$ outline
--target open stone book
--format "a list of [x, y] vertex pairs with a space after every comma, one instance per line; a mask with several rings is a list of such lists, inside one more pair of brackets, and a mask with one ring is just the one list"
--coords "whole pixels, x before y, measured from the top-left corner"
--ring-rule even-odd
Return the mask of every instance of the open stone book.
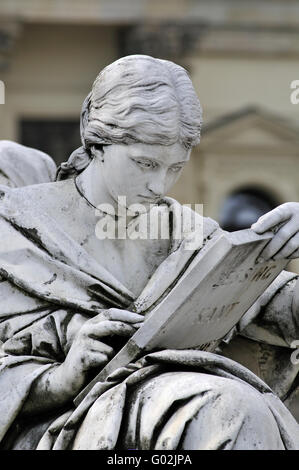
[[147, 313], [143, 324], [135, 334], [130, 338], [126, 344], [78, 396], [74, 401], [77, 406], [96, 382], [105, 380], [109, 374], [137, 359], [143, 354], [161, 349], [186, 349], [190, 348], [210, 351], [214, 351], [221, 339], [225, 337], [246, 312], [285, 267], [289, 263], [288, 259], [257, 262], [257, 258], [264, 247], [273, 237], [273, 232], [268, 232], [262, 235], [258, 235], [250, 229], [229, 233], [225, 233], [215, 240], [211, 242], [197, 254], [177, 283], [163, 299]]

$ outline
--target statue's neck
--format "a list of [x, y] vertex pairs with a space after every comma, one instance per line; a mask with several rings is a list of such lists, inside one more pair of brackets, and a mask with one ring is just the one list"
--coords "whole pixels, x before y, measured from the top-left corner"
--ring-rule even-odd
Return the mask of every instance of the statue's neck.
[[79, 193], [87, 202], [91, 207], [99, 209], [108, 214], [119, 216], [117, 215], [126, 216], [126, 224], [130, 223], [130, 221], [136, 217], [124, 211], [124, 207], [120, 212], [119, 210], [118, 201], [114, 199], [110, 192], [104, 177], [101, 167], [101, 165], [97, 158], [94, 158], [87, 168], [81, 173], [77, 177], [75, 181], [76, 186]]
[[77, 176], [76, 181], [76, 185], [78, 190], [82, 197], [84, 197], [90, 205], [96, 208], [100, 205], [105, 204], [108, 206], [106, 207], [112, 206], [116, 214], [117, 208], [117, 201], [114, 201], [107, 187], [100, 167], [100, 163], [97, 158], [94, 158], [85, 170]]

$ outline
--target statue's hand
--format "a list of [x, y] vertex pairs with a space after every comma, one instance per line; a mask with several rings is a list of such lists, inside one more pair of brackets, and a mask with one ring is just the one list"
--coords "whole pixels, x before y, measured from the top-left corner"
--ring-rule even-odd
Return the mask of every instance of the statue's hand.
[[284, 223], [278, 229], [274, 236], [261, 253], [260, 257], [267, 261], [271, 258], [275, 260], [283, 258], [299, 258], [299, 203], [295, 202], [289, 202], [281, 205], [259, 218], [257, 222], [250, 227], [257, 233], [260, 234], [274, 228], [279, 224]]
[[61, 366], [63, 369], [63, 375], [67, 389], [72, 389], [75, 393], [79, 391], [85, 382], [87, 372], [92, 368], [97, 367], [104, 367], [109, 360], [115, 354], [114, 349], [103, 342], [106, 336], [115, 335], [131, 337], [144, 319], [144, 316], [128, 311], [115, 308], [111, 308], [102, 312], [95, 317], [85, 322], [78, 332], [75, 338], [63, 364]]

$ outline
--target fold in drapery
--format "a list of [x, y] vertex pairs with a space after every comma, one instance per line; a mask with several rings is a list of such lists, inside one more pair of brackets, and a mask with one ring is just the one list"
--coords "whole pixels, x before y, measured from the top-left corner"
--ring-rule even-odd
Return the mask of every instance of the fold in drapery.
[[[272, 423], [273, 429], [268, 428], [269, 436], [257, 436], [255, 440], [262, 439], [260, 448], [277, 449], [299, 449], [299, 430], [296, 421], [267, 385], [247, 369], [228, 359], [208, 352], [184, 350], [165, 350], [160, 352], [148, 354], [135, 363], [112, 374], [105, 383], [98, 383], [94, 387], [71, 415], [65, 417], [65, 423], [53, 423], [40, 441], [38, 449], [46, 449], [61, 450], [70, 448], [95, 450], [121, 448], [169, 450], [177, 449], [192, 417], [205, 408], [210, 416], [212, 410], [219, 421], [225, 416], [227, 401], [234, 402], [233, 393], [236, 387], [238, 394], [235, 399], [243, 398], [244, 414], [241, 408], [238, 415], [229, 417], [222, 430], [215, 425], [215, 429], [210, 428], [198, 438], [198, 449], [219, 449], [228, 439], [233, 449], [234, 443], [232, 428], [240, 429], [248, 418], [246, 414], [246, 405], [257, 408], [256, 418], [260, 419], [259, 412], [267, 415], [266, 423]], [[221, 404], [223, 417], [215, 407], [215, 399], [224, 398]], [[253, 448], [253, 438], [249, 432], [248, 439], [248, 448]], [[151, 393], [140, 401], [140, 397], [147, 387]], [[182, 415], [187, 412], [187, 418], [174, 418], [175, 412]], [[222, 394], [228, 382], [227, 394]], [[267, 429], [263, 427], [263, 420], [260, 422], [261, 429]], [[215, 382], [218, 389], [215, 395]], [[170, 377], [172, 382], [167, 384]], [[193, 402], [197, 396], [197, 403]], [[217, 436], [215, 440], [209, 438]]]
[[0, 140], [0, 176], [4, 176], [7, 184], [12, 187], [18, 187], [36, 184], [46, 183], [54, 181], [57, 169], [55, 164], [51, 157], [42, 151], [19, 144], [15, 142], [6, 140]]

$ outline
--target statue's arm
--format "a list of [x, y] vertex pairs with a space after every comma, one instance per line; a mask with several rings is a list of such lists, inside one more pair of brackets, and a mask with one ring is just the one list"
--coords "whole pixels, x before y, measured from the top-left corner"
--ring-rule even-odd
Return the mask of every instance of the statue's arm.
[[113, 335], [117, 335], [130, 337], [136, 331], [137, 325], [144, 319], [141, 315], [124, 310], [116, 309], [113, 308], [108, 310], [104, 310], [95, 317], [94, 317], [82, 323], [74, 336], [70, 341], [70, 347], [63, 362], [54, 366], [38, 377], [31, 387], [29, 395], [22, 409], [21, 414], [25, 415], [34, 414], [61, 407], [71, 401], [81, 390], [86, 383], [91, 369], [104, 367], [110, 359], [115, 353], [112, 347], [105, 343], [105, 337]]
[[[268, 286], [271, 294], [269, 302], [263, 302], [263, 295], [257, 302], [257, 304], [252, 307], [251, 311], [248, 311], [240, 322], [238, 326], [241, 335], [245, 336], [254, 340], [259, 341], [278, 346], [288, 347], [292, 347], [293, 343], [299, 339], [299, 275], [291, 279], [281, 287], [276, 289], [274, 286]], [[282, 276], [289, 273], [283, 272]]]
[[269, 230], [274, 230], [275, 234], [272, 239], [263, 250], [260, 256], [266, 260], [275, 260], [287, 258], [288, 259], [294, 259], [299, 258], [299, 202], [289, 202], [281, 205], [260, 217], [256, 223], [251, 226], [251, 227], [256, 233], [261, 234]]
[[[298, 275], [273, 293], [269, 302], [264, 305], [260, 302], [261, 306], [260, 311], [244, 329], [246, 318], [240, 322], [240, 329], [244, 335], [250, 336], [253, 339], [263, 340], [271, 344], [292, 347], [292, 342], [299, 340], [299, 286]], [[257, 233], [261, 234], [269, 230], [274, 230], [275, 234], [269, 244], [267, 244], [262, 253], [262, 257], [266, 260], [276, 260], [284, 258], [293, 259], [299, 257], [299, 202], [290, 202], [281, 205], [261, 217], [251, 228]]]

